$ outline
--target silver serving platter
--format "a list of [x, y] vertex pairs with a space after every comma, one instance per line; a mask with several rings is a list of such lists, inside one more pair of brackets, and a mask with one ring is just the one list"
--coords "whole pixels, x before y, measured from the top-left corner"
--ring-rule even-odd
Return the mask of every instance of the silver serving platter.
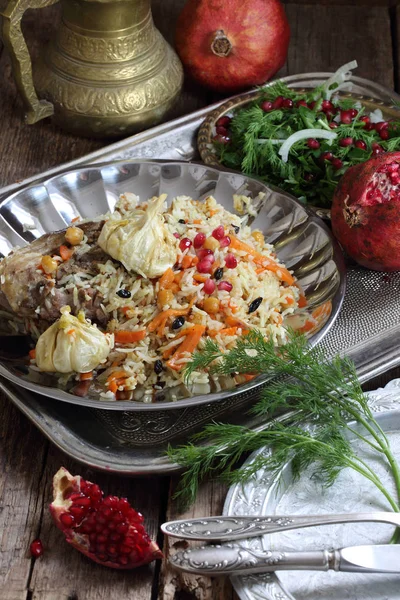
[[[344, 513], [391, 510], [389, 505], [373, 485], [359, 474], [347, 469], [342, 472], [332, 487], [324, 488], [311, 467], [297, 480], [293, 481], [290, 463], [284, 468], [279, 482], [265, 470], [259, 470], [253, 480], [244, 485], [235, 485], [229, 489], [222, 514], [232, 516], [248, 515], [263, 516], [268, 514], [319, 515], [337, 512], [338, 508]], [[284, 571], [257, 575], [235, 576], [230, 579], [240, 600], [306, 600], [312, 599], [327, 600], [374, 600], [381, 598], [387, 600], [399, 600], [399, 575], [385, 575], [329, 572], [325, 573], [305, 571]], [[258, 551], [267, 550], [299, 551], [331, 549], [362, 544], [388, 544], [394, 529], [392, 525], [373, 523], [348, 523], [281, 532], [238, 542], [256, 556]], [[379, 423], [388, 436], [394, 455], [400, 460], [400, 379], [391, 381], [385, 388], [368, 393], [369, 403]], [[353, 442], [359, 456], [368, 462], [391, 493], [396, 493], [388, 475], [383, 461], [371, 457], [357, 442]], [[270, 451], [265, 448], [252, 454], [246, 463], [251, 463], [258, 454]]]
[[[309, 311], [330, 301], [333, 309], [310, 340], [315, 344], [324, 337], [336, 319], [344, 296], [345, 282], [344, 262], [340, 248], [323, 222], [299, 202], [288, 194], [242, 174], [185, 162], [138, 162], [134, 161], [80, 169], [51, 178], [39, 185], [29, 187], [6, 198], [0, 205], [0, 252], [5, 256], [16, 246], [24, 245], [46, 233], [59, 230], [69, 225], [74, 218], [95, 218], [113, 209], [120, 195], [126, 192], [133, 192], [143, 200], [166, 192], [170, 203], [175, 196], [186, 195], [202, 201], [211, 194], [227, 209], [234, 213], [233, 194], [244, 194], [252, 199], [258, 216], [249, 218], [248, 223], [263, 232], [268, 243], [273, 243], [277, 255], [296, 276], [307, 298]], [[102, 401], [98, 391], [89, 392], [87, 397], [81, 397], [73, 394], [74, 379], [71, 383], [72, 389], [63, 387], [58, 377], [27, 368], [28, 362], [7, 355], [6, 346], [0, 359], [0, 374], [13, 383], [40, 394], [81, 406], [99, 408], [100, 401], [102, 410], [160, 412], [170, 410], [179, 411], [216, 403], [222, 405], [226, 402], [231, 406], [233, 402], [239, 405], [252, 400], [258, 392], [258, 388], [266, 382], [266, 376], [260, 376], [251, 382], [226, 390], [219, 391], [211, 388], [211, 392], [190, 396], [190, 392], [184, 385], [162, 390], [163, 399], [152, 403], [134, 401]], [[209, 410], [201, 410], [203, 421], [212, 416]], [[263, 200], [259, 200], [259, 194], [264, 194]]]
[[[166, 451], [169, 439], [174, 444], [187, 439], [187, 433], [193, 431], [199, 421], [198, 406], [184, 411], [171, 410], [151, 413], [135, 411], [112, 411], [76, 406], [60, 402], [15, 386], [5, 379], [0, 379], [0, 387], [14, 405], [26, 415], [48, 439], [68, 455], [82, 463], [99, 469], [127, 475], [170, 473], [178, 470], [179, 466], [167, 460]], [[365, 382], [400, 364], [398, 345], [400, 334], [400, 273], [382, 274], [350, 265], [347, 271], [347, 292], [338, 318], [320, 344], [329, 356], [343, 352], [354, 360], [361, 383]], [[0, 200], [30, 185], [35, 185], [54, 176], [81, 166], [116, 161], [167, 159], [172, 160], [198, 160], [197, 135], [199, 127], [210, 112], [222, 104], [222, 101], [180, 118], [115, 143], [75, 160], [1, 189]], [[352, 91], [388, 103], [394, 100], [400, 101], [400, 96], [393, 91], [372, 81], [357, 77], [351, 77]], [[309, 87], [319, 85], [329, 77], [332, 73], [311, 73], [282, 78], [293, 87]], [[222, 418], [255, 429], [264, 425], [242, 409], [236, 411], [234, 401]], [[209, 419], [216, 418], [210, 410]]]

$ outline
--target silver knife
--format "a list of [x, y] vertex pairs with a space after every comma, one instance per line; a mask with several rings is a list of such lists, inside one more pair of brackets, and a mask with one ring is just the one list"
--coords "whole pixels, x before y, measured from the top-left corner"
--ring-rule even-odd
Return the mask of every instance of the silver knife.
[[299, 528], [323, 525], [353, 522], [382, 522], [400, 526], [400, 513], [386, 512], [368, 513], [325, 514], [313, 515], [268, 515], [256, 517], [252, 516], [225, 516], [207, 517], [166, 522], [160, 526], [163, 532], [167, 535], [189, 540], [208, 541], [222, 541], [249, 538], [262, 535]]
[[169, 558], [171, 565], [179, 570], [200, 575], [213, 576], [254, 574], [282, 570], [301, 570], [324, 571], [332, 570], [346, 572], [371, 573], [395, 573], [400, 574], [400, 545], [361, 545], [334, 550], [312, 551], [308, 552], [262, 551], [233, 544], [229, 544], [222, 546], [208, 546], [180, 551]]

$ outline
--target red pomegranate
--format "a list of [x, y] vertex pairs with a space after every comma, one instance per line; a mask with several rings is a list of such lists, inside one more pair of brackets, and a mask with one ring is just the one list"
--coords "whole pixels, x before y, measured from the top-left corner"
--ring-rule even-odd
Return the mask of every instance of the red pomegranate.
[[68, 543], [93, 560], [105, 566], [121, 569], [130, 569], [150, 562], [163, 556], [157, 544], [150, 539], [143, 526], [143, 516], [132, 508], [127, 499], [114, 496], [105, 496], [98, 485], [85, 480], [79, 476], [72, 476], [63, 466], [55, 475], [53, 481], [53, 494], [54, 498], [50, 508], [54, 520], [58, 528], [62, 530]]
[[287, 55], [290, 33], [288, 22], [280, 0], [188, 0], [178, 19], [176, 34], [176, 48], [188, 74], [199, 83], [216, 91], [233, 93], [267, 81], [283, 66]]
[[400, 270], [400, 151], [391, 153], [381, 153], [365, 162], [349, 168], [340, 180], [334, 195], [331, 212], [332, 228], [334, 234], [345, 250], [353, 259], [361, 265], [374, 270], [383, 271], [393, 271]]

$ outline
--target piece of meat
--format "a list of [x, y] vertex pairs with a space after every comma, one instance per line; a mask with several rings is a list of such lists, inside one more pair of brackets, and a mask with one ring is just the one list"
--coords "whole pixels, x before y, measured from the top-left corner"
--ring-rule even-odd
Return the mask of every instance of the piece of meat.
[[80, 254], [78, 247], [72, 258], [60, 264], [57, 270], [56, 282], [48, 279], [39, 268], [43, 255], [50, 255], [59, 254], [59, 246], [65, 243], [65, 230], [54, 233], [44, 235], [25, 247], [15, 250], [0, 262], [0, 308], [14, 313], [20, 317], [42, 319], [49, 321], [55, 321], [60, 315], [60, 308], [68, 304], [74, 313], [83, 309], [87, 318], [104, 325], [108, 318], [101, 309], [102, 297], [96, 289], [78, 289], [78, 302], [74, 297], [73, 290], [64, 288], [59, 283], [65, 275], [85, 272], [95, 275], [99, 272], [97, 265], [111, 259], [96, 243], [103, 225], [104, 221], [79, 224], [88, 238], [87, 242], [91, 247], [87, 252]]

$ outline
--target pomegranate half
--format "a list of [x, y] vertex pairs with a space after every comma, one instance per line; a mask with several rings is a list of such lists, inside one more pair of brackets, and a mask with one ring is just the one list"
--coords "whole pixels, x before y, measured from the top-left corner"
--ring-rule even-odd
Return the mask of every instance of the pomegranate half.
[[188, 0], [177, 21], [176, 38], [176, 48], [187, 73], [200, 84], [220, 92], [233, 93], [267, 81], [282, 67], [286, 59], [290, 35], [289, 25], [282, 5], [279, 0]]
[[53, 501], [50, 506], [50, 510], [57, 527], [62, 530], [68, 543], [94, 561], [108, 567], [120, 569], [131, 569], [150, 562], [163, 556], [161, 551], [155, 542], [150, 539], [143, 526], [143, 516], [132, 508], [126, 498], [119, 498], [115, 496], [105, 496], [98, 485], [85, 480], [79, 476], [72, 476], [63, 466], [55, 475], [53, 481]]
[[381, 271], [393, 271], [400, 270], [400, 152], [379, 154], [365, 162], [349, 168], [340, 180], [333, 197], [331, 213], [332, 229], [334, 234], [348, 255], [361, 265], [370, 269]]

